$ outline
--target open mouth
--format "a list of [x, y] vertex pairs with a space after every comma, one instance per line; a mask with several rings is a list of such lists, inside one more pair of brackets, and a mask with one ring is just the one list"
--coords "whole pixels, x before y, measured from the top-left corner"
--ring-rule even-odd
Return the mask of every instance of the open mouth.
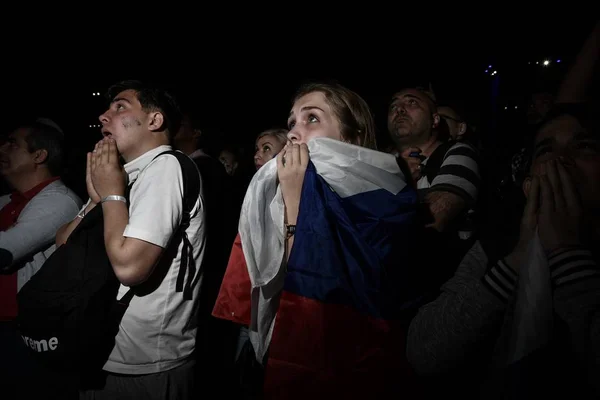
[[106, 129], [103, 128], [101, 131], [102, 135], [105, 137], [110, 137], [108, 138], [112, 137], [112, 133]]

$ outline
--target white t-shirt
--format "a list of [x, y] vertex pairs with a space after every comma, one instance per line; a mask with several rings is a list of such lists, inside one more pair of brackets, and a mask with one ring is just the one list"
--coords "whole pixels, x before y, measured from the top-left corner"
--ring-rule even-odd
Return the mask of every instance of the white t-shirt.
[[[149, 293], [135, 293], [121, 322], [115, 346], [104, 367], [106, 371], [124, 374], [145, 374], [161, 372], [182, 365], [194, 351], [197, 326], [194, 303], [198, 302], [199, 283], [193, 287], [193, 300], [184, 301], [182, 292], [176, 292], [176, 284], [180, 266], [182, 241], [170, 242], [181, 221], [183, 208], [183, 179], [180, 164], [174, 156], [165, 155], [153, 160], [160, 152], [171, 150], [171, 146], [160, 146], [142, 155], [124, 166], [130, 182], [134, 182], [130, 193], [129, 222], [124, 231], [124, 236], [144, 240], [166, 249], [148, 281], [136, 289], [146, 288]], [[205, 237], [205, 207], [202, 194], [192, 211], [190, 224], [186, 232], [192, 247], [196, 270], [194, 280], [198, 279], [204, 251]], [[125, 295], [130, 288], [121, 284], [118, 297]], [[186, 271], [185, 280], [190, 279]]]

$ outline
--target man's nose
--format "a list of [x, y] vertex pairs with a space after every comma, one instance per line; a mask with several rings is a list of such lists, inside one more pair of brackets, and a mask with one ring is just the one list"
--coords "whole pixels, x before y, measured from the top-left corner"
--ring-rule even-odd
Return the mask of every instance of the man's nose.
[[397, 104], [393, 106], [391, 114], [391, 118], [393, 119], [400, 115], [402, 115], [406, 114], [406, 110], [404, 106], [401, 104]]

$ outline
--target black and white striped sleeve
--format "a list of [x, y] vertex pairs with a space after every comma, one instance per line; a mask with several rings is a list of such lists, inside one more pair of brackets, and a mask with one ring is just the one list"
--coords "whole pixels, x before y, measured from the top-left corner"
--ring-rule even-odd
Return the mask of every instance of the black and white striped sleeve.
[[485, 274], [482, 280], [484, 285], [495, 295], [506, 304], [511, 297], [515, 289], [517, 281], [517, 276], [516, 272], [512, 270], [504, 260], [500, 260]]
[[552, 281], [555, 287], [559, 287], [573, 283], [583, 279], [600, 278], [600, 269], [596, 263], [590, 250], [582, 247], [571, 247], [555, 251], [549, 255], [548, 259]]
[[453, 145], [447, 152], [438, 173], [431, 183], [430, 191], [445, 191], [455, 193], [461, 197], [471, 206], [476, 202], [478, 195], [478, 190], [480, 183], [480, 171], [478, 163], [478, 153], [470, 144], [458, 142]]
[[581, 247], [572, 247], [555, 251], [549, 255], [549, 264], [554, 290], [554, 309], [559, 318], [568, 326], [568, 336], [573, 353], [577, 356], [578, 363], [592, 388], [600, 394], [600, 334], [600, 268], [591, 251]]

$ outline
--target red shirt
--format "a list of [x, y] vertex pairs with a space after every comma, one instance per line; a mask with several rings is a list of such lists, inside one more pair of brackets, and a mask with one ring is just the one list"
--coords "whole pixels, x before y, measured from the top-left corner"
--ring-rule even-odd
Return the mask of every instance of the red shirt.
[[[59, 177], [54, 177], [41, 183], [24, 193], [21, 193], [16, 191], [11, 194], [11, 201], [0, 210], [0, 231], [6, 231], [15, 225], [21, 212], [30, 200], [49, 184], [61, 178]], [[17, 315], [17, 271], [7, 275], [0, 275], [0, 321], [9, 321], [15, 319]]]

